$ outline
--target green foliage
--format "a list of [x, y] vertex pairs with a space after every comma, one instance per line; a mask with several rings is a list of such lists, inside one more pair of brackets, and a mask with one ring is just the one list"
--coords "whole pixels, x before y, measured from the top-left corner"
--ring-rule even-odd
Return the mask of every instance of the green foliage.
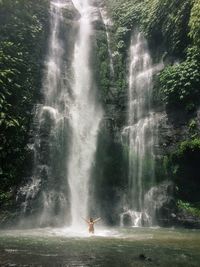
[[196, 202], [199, 201], [200, 179], [199, 180], [200, 167], [199, 163], [200, 153], [200, 138], [196, 138], [192, 139], [188, 139], [180, 143], [177, 149], [169, 156], [168, 167], [168, 171], [169, 175], [173, 177], [176, 184], [179, 189], [179, 197], [186, 201]]
[[5, 202], [7, 206], [9, 206], [12, 196], [10, 192], [6, 192], [0, 191], [0, 207], [2, 204], [5, 205]]
[[192, 38], [194, 45], [198, 46], [199, 49], [200, 47], [200, 2], [199, 0], [195, 0], [192, 8], [191, 15], [189, 23], [190, 29], [189, 36]]
[[[110, 12], [115, 23], [115, 27], [118, 28], [123, 27], [123, 36], [120, 37], [124, 40], [127, 41], [131, 32], [135, 26], [138, 26], [144, 33], [147, 36], [148, 40], [154, 44], [159, 43], [163, 43], [168, 52], [178, 56], [182, 56], [190, 41], [188, 36], [189, 32], [189, 25], [190, 15], [193, 4], [193, 0], [145, 0], [141, 1], [135, 0], [131, 1], [125, 0], [126, 1], [119, 0], [117, 1], [109, 0], [108, 5], [110, 9]], [[193, 7], [193, 17], [191, 20], [190, 24], [193, 25], [193, 29], [195, 27], [194, 31], [196, 31], [198, 24], [197, 20], [198, 14], [198, 4], [196, 4], [197, 8]]]
[[192, 119], [189, 124], [189, 129], [192, 130], [196, 129], [197, 127], [197, 122], [193, 119]]
[[[145, 0], [141, 1], [135, 0], [130, 1], [128, 0], [108, 0], [106, 3], [114, 23], [112, 41], [113, 44], [112, 49], [116, 57], [115, 63], [116, 69], [116, 82], [118, 89], [125, 89], [126, 72], [125, 61], [128, 46], [130, 42], [130, 35], [134, 28], [138, 28], [145, 34], [149, 42], [153, 46], [159, 46], [164, 48], [167, 52], [167, 54], [184, 58], [185, 56], [185, 52], [190, 43], [189, 33], [191, 26], [189, 28], [189, 21], [193, 20], [197, 20], [196, 11], [197, 7], [193, 6], [195, 0]], [[168, 105], [175, 105], [186, 106], [185, 108], [189, 110], [194, 109], [198, 101], [196, 97], [199, 95], [197, 86], [199, 77], [199, 64], [197, 60], [189, 56], [186, 62], [181, 64], [169, 67], [161, 74], [161, 78], [158, 82], [159, 87], [161, 81], [161, 90], [154, 91], [154, 99], [157, 104], [160, 100], [160, 96], [163, 96], [164, 103]], [[193, 19], [190, 16], [192, 8]], [[198, 6], [197, 2], [195, 5]]]
[[188, 111], [192, 110], [199, 105], [200, 93], [199, 87], [200, 79], [200, 53], [198, 49], [194, 47], [194, 48], [188, 50], [188, 55], [187, 60], [179, 64], [174, 64], [176, 65], [166, 67], [160, 74], [160, 80], [161, 92], [163, 96], [163, 100], [166, 105], [176, 107], [178, 106], [188, 110]]
[[198, 127], [199, 129], [197, 121], [195, 119], [191, 119], [188, 126], [189, 132], [191, 136], [192, 139], [193, 137], [193, 139], [198, 137], [199, 133], [199, 131]]
[[127, 74], [126, 71], [126, 57], [130, 40], [130, 36], [133, 29], [139, 22], [141, 15], [142, 2], [138, 0], [129, 1], [130, 0], [110, 0], [105, 2], [111, 17], [114, 23], [113, 29], [112, 40], [112, 48], [114, 60], [115, 76], [115, 86], [119, 92], [125, 92], [127, 84], [126, 81]]
[[163, 42], [167, 50], [171, 54], [182, 55], [189, 42], [188, 36], [189, 30], [188, 24], [189, 22], [192, 5], [192, 0], [180, 0], [176, 1], [168, 0], [144, 0], [144, 6], [143, 13], [141, 23], [143, 31], [146, 33], [147, 38], [155, 44], [158, 41]]
[[108, 46], [107, 41], [106, 34], [103, 30], [102, 32], [98, 31], [97, 34], [96, 39], [97, 37], [97, 41], [96, 50], [95, 48], [96, 53], [95, 57], [94, 64], [96, 68], [96, 80], [100, 89], [102, 101], [105, 103], [107, 100], [109, 91], [110, 83], [110, 72], [109, 61]]
[[109, 0], [107, 4], [108, 6], [113, 19], [118, 27], [123, 27], [129, 29], [129, 30], [133, 28], [134, 23], [138, 23], [140, 19], [141, 13], [142, 4], [141, 2], [143, 1], [135, 0], [131, 1], [127, 0], [123, 1], [122, 0], [116, 1]]
[[0, 133], [1, 142], [0, 147], [2, 168], [0, 175], [0, 185], [2, 190], [6, 190], [17, 183], [21, 178], [23, 171], [23, 166], [26, 155], [25, 147], [27, 142], [29, 128], [32, 115], [32, 109], [35, 102], [39, 95], [39, 91], [41, 78], [42, 58], [43, 57], [45, 41], [47, 37], [48, 24], [48, 0], [36, 2], [32, 0], [2, 0], [0, 3], [0, 29], [1, 33], [0, 44]]
[[200, 217], [200, 206], [198, 207], [194, 207], [196, 206], [191, 205], [191, 203], [185, 202], [181, 200], [178, 200], [177, 205], [180, 210], [185, 211], [189, 214], [192, 214], [190, 215]]
[[114, 51], [114, 62], [116, 77], [115, 83], [118, 89], [127, 91], [126, 78], [126, 72], [127, 68], [126, 63], [127, 53], [130, 42], [130, 36], [133, 30], [137, 28], [144, 33], [152, 50], [156, 56], [162, 51], [164, 52], [163, 58], [167, 61], [173, 62], [178, 59], [174, 65], [168, 66], [157, 76], [154, 79], [153, 103], [154, 107], [162, 108], [162, 104], [166, 104], [167, 110], [171, 114], [177, 110], [182, 111], [190, 117], [187, 130], [183, 140], [179, 139], [180, 144], [176, 144], [172, 145], [175, 151], [164, 156], [163, 161], [159, 159], [156, 168], [156, 175], [160, 180], [164, 177], [173, 178], [179, 190], [180, 196], [187, 201], [197, 201], [199, 198], [200, 184], [199, 175], [200, 171], [199, 166], [200, 151], [199, 144], [199, 126], [194, 114], [199, 106], [200, 100], [200, 51], [199, 47], [200, 43], [200, 4], [199, 0], [143, 0], [139, 1], [135, 0], [108, 0], [106, 3], [114, 23], [113, 30], [112, 50]]
[[141, 1], [135, 0], [131, 1], [127, 0], [124, 1], [120, 0], [116, 1], [110, 0], [105, 4], [107, 4], [109, 11], [110, 15], [112, 18], [114, 22], [114, 31], [115, 33], [113, 37], [114, 37], [113, 44], [114, 42], [114, 49], [123, 53], [126, 51], [127, 46], [129, 43], [130, 35], [135, 25], [139, 23], [142, 12], [141, 13], [142, 5]]
[[117, 52], [114, 56], [115, 75], [116, 79], [115, 82], [116, 88], [120, 91], [124, 92], [125, 89], [127, 85], [126, 82], [126, 70], [124, 66], [124, 59], [122, 54], [118, 53]]
[[183, 141], [180, 145], [179, 149], [177, 153], [177, 156], [181, 158], [185, 157], [185, 155], [196, 152], [200, 152], [200, 139], [196, 138], [192, 140], [189, 140]]

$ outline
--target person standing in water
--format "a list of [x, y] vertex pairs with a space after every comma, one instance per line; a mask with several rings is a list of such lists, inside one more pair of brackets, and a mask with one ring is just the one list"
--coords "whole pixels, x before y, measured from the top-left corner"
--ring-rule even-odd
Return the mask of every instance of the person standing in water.
[[94, 224], [100, 220], [102, 219], [100, 218], [96, 218], [98, 219], [93, 220], [93, 218], [91, 218], [88, 220], [87, 220], [83, 218], [88, 224], [88, 228], [89, 232], [90, 233], [94, 234]]

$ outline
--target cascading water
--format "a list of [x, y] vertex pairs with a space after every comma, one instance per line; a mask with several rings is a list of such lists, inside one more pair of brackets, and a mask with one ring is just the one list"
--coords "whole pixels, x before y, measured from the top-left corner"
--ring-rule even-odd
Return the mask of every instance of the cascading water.
[[36, 122], [37, 128], [32, 147], [34, 154], [34, 168], [32, 181], [20, 190], [18, 197], [24, 196], [23, 211], [24, 215], [30, 217], [29, 224], [36, 226], [54, 226], [70, 224], [73, 226], [81, 225], [81, 217], [88, 217], [88, 201], [90, 174], [93, 164], [96, 147], [98, 130], [102, 115], [101, 107], [96, 103], [95, 88], [95, 84], [92, 77], [92, 71], [90, 65], [90, 55], [92, 28], [90, 6], [88, 0], [75, 0], [70, 3], [71, 7], [78, 10], [79, 14], [79, 30], [75, 37], [74, 54], [71, 60], [69, 58], [71, 53], [66, 51], [66, 44], [63, 39], [63, 30], [65, 27], [64, 10], [69, 1], [61, 0], [55, 0], [51, 2], [51, 28], [49, 42], [49, 48], [46, 65], [46, 74], [43, 82], [44, 104], [38, 107], [36, 114]]
[[129, 217], [131, 222], [129, 223], [134, 226], [151, 225], [154, 218], [153, 212], [149, 210], [148, 203], [144, 202], [146, 191], [153, 185], [154, 179], [154, 148], [156, 136], [155, 126], [156, 124], [156, 114], [151, 110], [152, 79], [154, 70], [149, 52], [148, 51], [147, 43], [141, 33], [138, 33], [133, 35], [130, 48], [129, 79], [129, 95], [128, 118], [128, 126], [123, 129], [122, 137], [128, 145], [129, 161], [129, 181], [127, 199], [125, 200], [124, 211], [121, 215], [121, 225], [125, 217]]
[[108, 45], [108, 49], [110, 64], [110, 70], [111, 78], [115, 77], [114, 76], [114, 69], [113, 58], [111, 50], [111, 44], [110, 35], [109, 30], [110, 32], [110, 27], [112, 26], [112, 22], [108, 16], [106, 11], [105, 8], [100, 8], [100, 12], [103, 22], [105, 26], [106, 32], [107, 41]]
[[79, 33], [75, 44], [75, 48], [73, 64], [74, 76], [74, 80], [72, 88], [73, 90], [73, 100], [70, 106], [70, 123], [72, 131], [71, 148], [68, 163], [68, 178], [71, 194], [71, 204], [72, 226], [81, 226], [83, 222], [79, 222], [81, 217], [86, 218], [88, 214], [89, 186], [90, 176], [96, 149], [97, 135], [99, 126], [102, 116], [102, 112], [100, 106], [96, 104], [94, 91], [95, 85], [92, 76], [92, 72], [90, 64], [90, 59], [91, 39], [92, 31], [90, 6], [88, 0], [73, 0], [74, 4], [81, 16], [79, 23]]
[[43, 86], [44, 104], [39, 106], [36, 110], [35, 123], [37, 126], [35, 131], [34, 142], [32, 146], [34, 153], [34, 168], [31, 182], [21, 189], [18, 196], [22, 195], [26, 196], [23, 205], [23, 212], [25, 216], [31, 216], [30, 220], [24, 224], [32, 224], [35, 226], [57, 225], [62, 224], [66, 221], [67, 215], [66, 207], [69, 207], [69, 200], [67, 195], [68, 189], [66, 177], [66, 165], [65, 161], [67, 148], [67, 143], [66, 139], [67, 135], [68, 115], [68, 91], [65, 84], [66, 74], [64, 70], [67, 68], [64, 58], [64, 44], [60, 38], [61, 30], [61, 26], [63, 23], [63, 8], [65, 5], [64, 1], [52, 1], [50, 9], [51, 18], [49, 45], [48, 53], [46, 63], [46, 70], [43, 82]]

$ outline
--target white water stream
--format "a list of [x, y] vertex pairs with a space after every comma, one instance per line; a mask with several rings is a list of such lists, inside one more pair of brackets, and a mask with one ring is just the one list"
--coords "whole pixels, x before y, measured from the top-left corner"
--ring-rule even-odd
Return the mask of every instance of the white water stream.
[[[65, 135], [66, 123], [68, 116], [68, 93], [63, 82], [66, 76], [64, 71], [66, 64], [63, 59], [64, 53], [64, 44], [60, 38], [60, 29], [63, 22], [63, 8], [65, 5], [64, 1], [52, 1], [50, 5], [50, 33], [48, 49], [48, 53], [46, 59], [46, 68], [43, 83], [42, 90], [45, 102], [36, 109], [35, 122], [37, 126], [35, 130], [34, 142], [32, 148], [34, 155], [34, 167], [31, 181], [20, 190], [17, 197], [25, 196], [25, 200], [22, 204], [25, 217], [25, 222], [22, 215], [21, 224], [23, 225], [36, 227], [37, 226], [56, 225], [63, 224], [67, 217], [66, 206], [68, 206], [66, 179], [64, 182], [64, 174], [58, 169], [62, 166], [61, 160], [65, 155]], [[32, 216], [34, 205], [37, 207], [37, 213]], [[30, 220], [26, 219], [28, 213]], [[57, 159], [54, 158], [57, 154]], [[60, 176], [60, 182], [58, 178]]]
[[92, 75], [92, 70], [90, 64], [91, 38], [92, 32], [90, 5], [88, 0], [73, 0], [74, 5], [78, 10], [81, 16], [79, 23], [79, 33], [75, 45], [73, 65], [74, 75], [74, 80], [72, 88], [73, 90], [73, 99], [70, 105], [70, 123], [72, 131], [71, 149], [68, 161], [68, 178], [71, 194], [71, 206], [72, 226], [77, 227], [83, 225], [80, 217], [87, 218], [88, 216], [89, 187], [91, 176], [91, 169], [93, 165], [96, 148], [97, 138], [99, 126], [102, 116], [102, 110], [95, 100], [95, 86]]
[[113, 25], [113, 24], [110, 18], [109, 18], [105, 8], [100, 8], [100, 12], [103, 22], [105, 26], [106, 32], [107, 41], [108, 45], [108, 51], [110, 63], [110, 70], [111, 78], [115, 77], [114, 76], [114, 68], [113, 57], [111, 49], [111, 44], [110, 33], [110, 29]]
[[[66, 61], [66, 47], [62, 36], [65, 25], [64, 10], [69, 1], [61, 0], [51, 1], [51, 27], [48, 54], [46, 62], [46, 74], [43, 81], [44, 102], [37, 113], [38, 130], [36, 131], [33, 149], [35, 153], [35, 166], [31, 182], [21, 189], [21, 194], [25, 196], [23, 207], [23, 213], [32, 213], [32, 204], [36, 200], [37, 217], [33, 215], [31, 221], [34, 226], [55, 226], [64, 225], [68, 222], [72, 229], [81, 229], [84, 225], [81, 218], [88, 218], [91, 198], [90, 193], [91, 175], [95, 157], [99, 127], [103, 114], [101, 106], [97, 101], [95, 84], [92, 65], [91, 65], [93, 29], [92, 22], [94, 18], [93, 8], [88, 0], [72, 0], [73, 4], [80, 16], [76, 24], [78, 29], [74, 37], [74, 48], [71, 61]], [[153, 66], [146, 42], [140, 33], [133, 35], [130, 48], [129, 77], [129, 93], [128, 126], [123, 129], [122, 135], [128, 144], [129, 150], [129, 176], [128, 193], [121, 218], [121, 224], [123, 224], [124, 218], [130, 216], [132, 226], [140, 226], [144, 224], [152, 225], [153, 213], [145, 199], [148, 190], [153, 186], [154, 178], [154, 147], [156, 140], [156, 126], [157, 116], [151, 109], [152, 80], [153, 74], [157, 67]], [[111, 77], [114, 72], [108, 27], [111, 23], [103, 9], [100, 9], [106, 29], [110, 59]]]
[[[43, 81], [44, 104], [39, 107], [36, 116], [36, 121], [37, 129], [35, 133], [33, 147], [35, 161], [32, 179], [27, 185], [21, 188], [17, 198], [24, 196], [25, 200], [23, 204], [23, 214], [31, 216], [29, 223], [24, 223], [33, 226], [56, 226], [69, 224], [73, 227], [77, 227], [84, 224], [81, 217], [87, 218], [88, 214], [90, 179], [92, 179], [91, 172], [94, 162], [99, 125], [102, 117], [102, 110], [100, 106], [96, 101], [96, 97], [95, 92], [96, 88], [90, 63], [91, 47], [91, 38], [93, 30], [91, 23], [91, 8], [88, 0], [73, 0], [73, 4], [80, 14], [80, 18], [76, 23], [78, 27], [78, 31], [75, 36], [74, 41], [74, 53], [72, 57], [72, 62], [65, 60], [67, 51], [66, 45], [62, 37], [65, 24], [64, 11], [69, 2], [64, 0], [55, 0], [51, 2], [51, 16], [50, 33], [48, 53], [46, 60], [46, 70]], [[31, 215], [35, 207], [35, 215]]]
[[[128, 118], [128, 126], [123, 129], [122, 137], [128, 142], [129, 152], [129, 180], [127, 202], [124, 208], [124, 211], [121, 215], [121, 225], [125, 216], [130, 217], [131, 223], [134, 226], [151, 225], [154, 214], [149, 214], [148, 203], [144, 203], [146, 190], [152, 186], [154, 182], [154, 147], [156, 140], [156, 129], [157, 115], [152, 111], [151, 106], [152, 84], [153, 73], [159, 66], [154, 67], [149, 53], [147, 43], [141, 33], [135, 33], [132, 37], [129, 56], [130, 60], [129, 67], [129, 95]], [[144, 184], [148, 184], [148, 187]]]

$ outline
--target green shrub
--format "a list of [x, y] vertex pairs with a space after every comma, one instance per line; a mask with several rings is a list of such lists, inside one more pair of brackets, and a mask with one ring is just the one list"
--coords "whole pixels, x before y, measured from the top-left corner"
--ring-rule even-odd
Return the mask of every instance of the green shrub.
[[156, 43], [156, 41], [163, 42], [167, 50], [170, 54], [174, 54], [178, 56], [182, 56], [190, 41], [188, 37], [189, 29], [188, 23], [189, 23], [191, 9], [192, 7], [192, 0], [180, 0], [176, 1], [168, 0], [145, 0], [143, 11], [143, 16], [141, 22], [143, 31], [146, 33], [148, 39]]
[[0, 30], [1, 34], [0, 41], [0, 110], [0, 138], [1, 140], [0, 147], [2, 168], [0, 174], [0, 184], [1, 190], [7, 190], [14, 185], [16, 185], [23, 176], [24, 166], [23, 166], [26, 153], [25, 148], [28, 140], [28, 134], [32, 117], [32, 109], [34, 104], [39, 97], [39, 89], [41, 86], [41, 79], [43, 63], [44, 47], [45, 49], [48, 30], [48, 14], [49, 0], [36, 1], [28, 0], [0, 0]]
[[200, 2], [199, 0], [195, 0], [191, 11], [191, 15], [189, 23], [190, 29], [189, 36], [192, 38], [194, 45], [198, 46], [199, 49], [200, 47], [200, 14]]
[[200, 206], [198, 207], [196, 207], [190, 203], [182, 201], [183, 200], [178, 200], [177, 203], [178, 208], [183, 211], [185, 211], [193, 216], [195, 216], [200, 217]]
[[173, 177], [176, 184], [179, 189], [179, 197], [184, 200], [190, 202], [199, 202], [200, 178], [199, 180], [200, 167], [199, 161], [200, 155], [200, 138], [196, 138], [187, 140], [181, 142], [177, 149], [169, 156], [168, 169], [169, 174]]
[[200, 81], [200, 53], [196, 47], [188, 50], [188, 55], [187, 60], [179, 64], [174, 64], [176, 65], [166, 67], [161, 73], [159, 82], [161, 87], [161, 91], [163, 98], [164, 103], [168, 106], [176, 107], [178, 106], [185, 109], [189, 111], [194, 109], [195, 107], [199, 105], [200, 93], [199, 85]]
[[[190, 39], [188, 35], [190, 30], [189, 25], [190, 15], [192, 7], [193, 7], [193, 18], [190, 23], [193, 27], [195, 27], [194, 31], [198, 27], [197, 18], [198, 10], [193, 5], [193, 0], [180, 0], [176, 1], [168, 0], [145, 0], [141, 1], [135, 0], [131, 1], [125, 0], [126, 1], [118, 0], [119, 1], [108, 0], [107, 4], [109, 7], [110, 13], [115, 23], [116, 28], [122, 27], [127, 29], [130, 33], [134, 27], [137, 26], [140, 28], [147, 37], [147, 39], [155, 44], [158, 42], [163, 43], [167, 51], [171, 54], [179, 56], [183, 55], [185, 50], [190, 42]], [[124, 32], [123, 40], [127, 40], [130, 34]]]

